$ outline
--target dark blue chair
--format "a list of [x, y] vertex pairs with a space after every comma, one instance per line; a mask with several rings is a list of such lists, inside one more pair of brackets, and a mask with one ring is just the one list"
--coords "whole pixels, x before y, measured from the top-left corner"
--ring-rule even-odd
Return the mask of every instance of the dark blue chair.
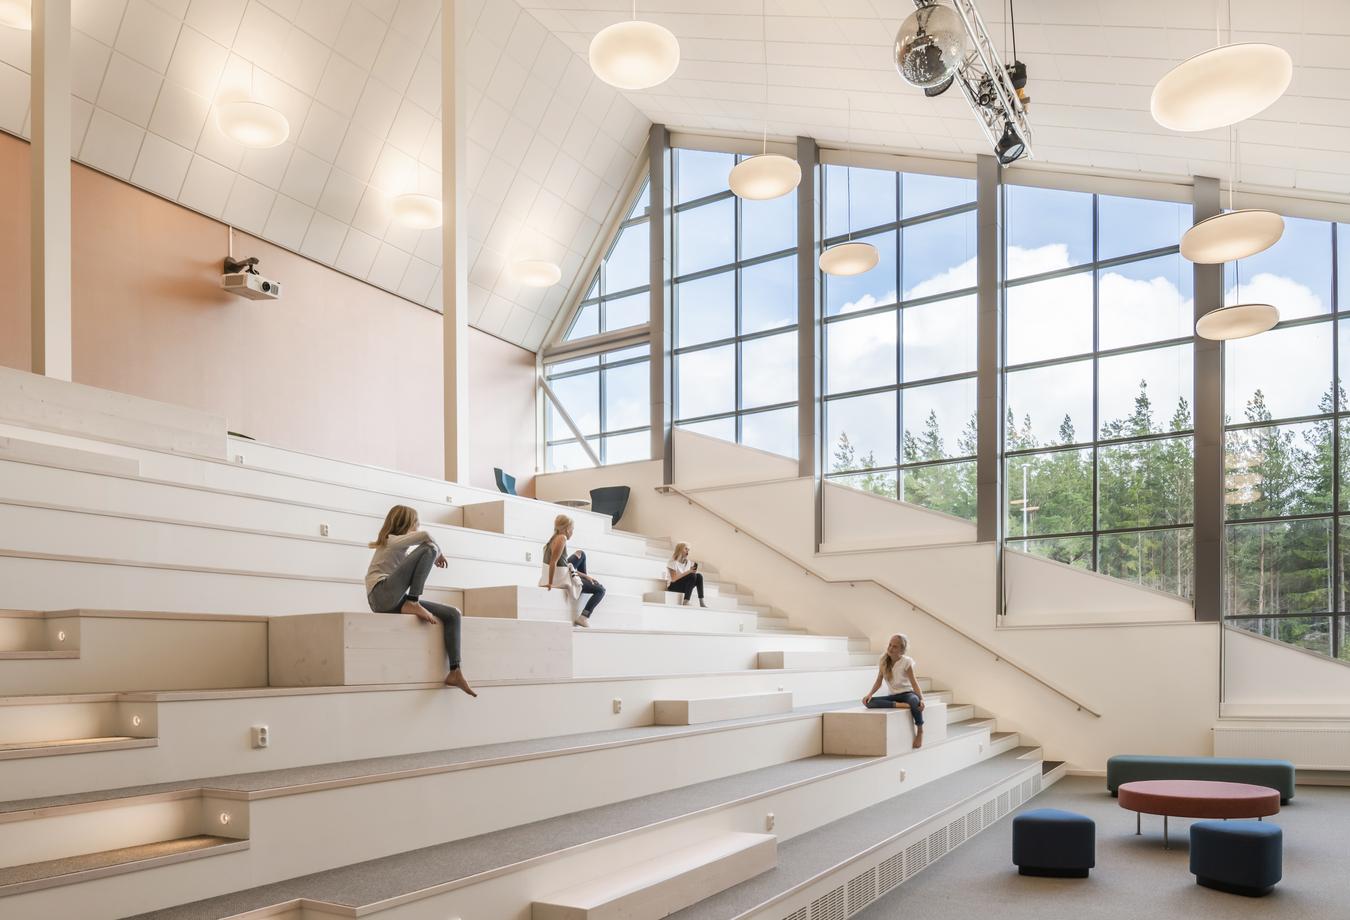
[[590, 491], [591, 505], [591, 510], [598, 513], [611, 515], [613, 526], [618, 524], [626, 508], [630, 495], [630, 487], [626, 486], [596, 488]]
[[1021, 875], [1047, 877], [1086, 878], [1095, 864], [1095, 822], [1086, 816], [1058, 809], [1042, 808], [1019, 814], [1013, 820], [1013, 860]]
[[1190, 870], [1199, 885], [1217, 890], [1252, 897], [1267, 895], [1282, 878], [1282, 829], [1269, 822], [1207, 820], [1193, 823], [1190, 829]]
[[512, 475], [505, 473], [501, 468], [493, 468], [497, 486], [500, 492], [511, 495], [516, 495], [516, 479]]

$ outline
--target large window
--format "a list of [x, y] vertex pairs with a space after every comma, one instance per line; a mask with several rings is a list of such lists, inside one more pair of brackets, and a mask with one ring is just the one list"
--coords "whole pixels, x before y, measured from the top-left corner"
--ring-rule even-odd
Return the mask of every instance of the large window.
[[738, 200], [726, 184], [736, 155], [678, 148], [674, 153], [674, 342], [675, 422], [679, 427], [790, 457], [797, 456], [797, 364], [796, 193], [769, 201]]
[[[561, 361], [545, 367], [545, 376], [552, 389], [603, 465], [648, 459], [650, 455], [649, 415], [650, 370], [649, 347], [645, 344], [581, 358]], [[547, 400], [546, 425], [547, 447], [546, 467], [549, 471], [590, 467], [592, 463], [553, 403]]]
[[825, 246], [851, 238], [877, 246], [879, 265], [860, 276], [822, 278], [824, 313], [824, 469], [833, 481], [974, 520], [976, 513], [976, 354], [975, 321], [976, 248], [974, 180], [829, 165], [823, 171]]
[[564, 341], [571, 341], [628, 327], [647, 324], [650, 314], [649, 292], [650, 283], [649, 190], [644, 183], [595, 276], [564, 337]]
[[[630, 341], [643, 344], [625, 344], [601, 353], [558, 359], [544, 368], [546, 381], [603, 465], [650, 458], [650, 350], [639, 332]], [[568, 342], [648, 323], [650, 314], [649, 189], [644, 181], [601, 264], [563, 339]], [[546, 469], [550, 471], [590, 467], [592, 462], [552, 401], [545, 399]]]
[[1188, 598], [1193, 582], [1192, 266], [1178, 255], [1179, 236], [1191, 223], [1191, 205], [1008, 185], [1005, 200], [1004, 399], [1006, 533], [1008, 546]]
[[1345, 633], [1350, 605], [1346, 589], [1350, 527], [1350, 423], [1344, 382], [1350, 350], [1350, 295], [1347, 225], [1287, 217], [1284, 236], [1273, 248], [1226, 268], [1225, 303], [1262, 302], [1278, 305], [1282, 322], [1271, 332], [1225, 344], [1224, 365], [1225, 446], [1225, 545], [1224, 608], [1231, 625], [1328, 655], [1350, 660]]

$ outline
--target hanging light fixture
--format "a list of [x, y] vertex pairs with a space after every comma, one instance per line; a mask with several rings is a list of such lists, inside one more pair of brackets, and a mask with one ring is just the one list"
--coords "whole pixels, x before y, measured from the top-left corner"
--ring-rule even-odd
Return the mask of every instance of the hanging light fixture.
[[[819, 257], [818, 264], [821, 271], [831, 276], [850, 276], [865, 273], [875, 267], [879, 261], [879, 253], [875, 246], [866, 242], [856, 242], [851, 239], [852, 228], [851, 215], [851, 167], [845, 165], [846, 191], [846, 226], [848, 237], [846, 241], [826, 248]], [[846, 127], [846, 154], [851, 151], [851, 97], [845, 97], [848, 101], [848, 111]]]
[[0, 25], [23, 31], [31, 31], [32, 26], [31, 17], [31, 5], [30, 0], [0, 0]]
[[1197, 321], [1195, 327], [1197, 335], [1205, 339], [1222, 341], [1249, 337], [1269, 330], [1279, 322], [1279, 311], [1275, 306], [1268, 304], [1240, 304], [1217, 308], [1206, 313]]
[[442, 205], [440, 200], [432, 196], [418, 193], [405, 193], [393, 197], [390, 203], [391, 211], [394, 219], [404, 226], [415, 229], [432, 229], [442, 225]]
[[588, 59], [594, 74], [607, 84], [623, 90], [643, 90], [662, 84], [676, 72], [680, 61], [680, 47], [677, 39], [669, 30], [655, 23], [637, 19], [634, 0], [631, 20], [610, 25], [596, 34], [589, 44]]
[[514, 263], [512, 270], [514, 277], [522, 284], [529, 287], [544, 288], [558, 283], [561, 278], [561, 270], [557, 264], [543, 260], [522, 260]]
[[764, 68], [764, 121], [761, 154], [752, 156], [734, 165], [727, 181], [732, 192], [742, 199], [757, 200], [769, 200], [781, 197], [793, 191], [801, 181], [801, 169], [795, 159], [778, 154], [767, 154], [768, 78], [767, 41], [767, 18], [764, 1], [761, 5]]
[[1222, 42], [1216, 8], [1216, 47], [1185, 60], [1162, 77], [1155, 86], [1151, 96], [1150, 106], [1153, 117], [1161, 126], [1175, 131], [1194, 132], [1229, 126], [1257, 115], [1280, 98], [1292, 80], [1292, 59], [1285, 50], [1272, 44], [1257, 42], [1232, 44], [1231, 0], [1227, 3], [1230, 45]]

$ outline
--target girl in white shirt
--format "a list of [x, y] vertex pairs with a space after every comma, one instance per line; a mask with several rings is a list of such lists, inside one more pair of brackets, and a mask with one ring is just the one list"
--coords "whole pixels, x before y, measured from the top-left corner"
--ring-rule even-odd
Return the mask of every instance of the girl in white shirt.
[[428, 624], [441, 623], [449, 668], [444, 684], [460, 689], [471, 696], [477, 696], [463, 675], [460, 666], [461, 613], [458, 608], [420, 599], [432, 565], [444, 569], [448, 562], [430, 535], [420, 529], [416, 509], [397, 504], [388, 513], [376, 540], [369, 544], [374, 551], [365, 580], [369, 606], [373, 612], [412, 614]]
[[[886, 651], [880, 658], [878, 672], [872, 688], [862, 701], [867, 708], [886, 709], [908, 706], [913, 718], [915, 734], [912, 747], [919, 748], [923, 742], [923, 713], [925, 706], [914, 670], [914, 661], [907, 653], [909, 641], [904, 634], [895, 634], [889, 641]], [[891, 692], [887, 695], [877, 696], [877, 691], [885, 680]]]
[[704, 598], [704, 577], [698, 570], [698, 563], [690, 561], [690, 545], [685, 542], [680, 542], [675, 545], [672, 557], [666, 564], [667, 591], [682, 592], [684, 596], [681, 605], [688, 605], [693, 593], [697, 592], [700, 607], [707, 607]]

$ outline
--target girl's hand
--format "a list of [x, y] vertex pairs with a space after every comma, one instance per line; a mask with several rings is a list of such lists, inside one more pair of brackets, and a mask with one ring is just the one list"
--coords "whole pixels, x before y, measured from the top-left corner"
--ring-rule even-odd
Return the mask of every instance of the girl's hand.
[[922, 713], [926, 708], [926, 704], [924, 700], [920, 699], [919, 704], [919, 708]]
[[868, 694], [863, 698], [862, 702], [864, 706], [867, 706], [872, 698], [872, 694]]
[[443, 554], [438, 556], [434, 563], [436, 567], [441, 568], [446, 568], [448, 565], [448, 561]]

